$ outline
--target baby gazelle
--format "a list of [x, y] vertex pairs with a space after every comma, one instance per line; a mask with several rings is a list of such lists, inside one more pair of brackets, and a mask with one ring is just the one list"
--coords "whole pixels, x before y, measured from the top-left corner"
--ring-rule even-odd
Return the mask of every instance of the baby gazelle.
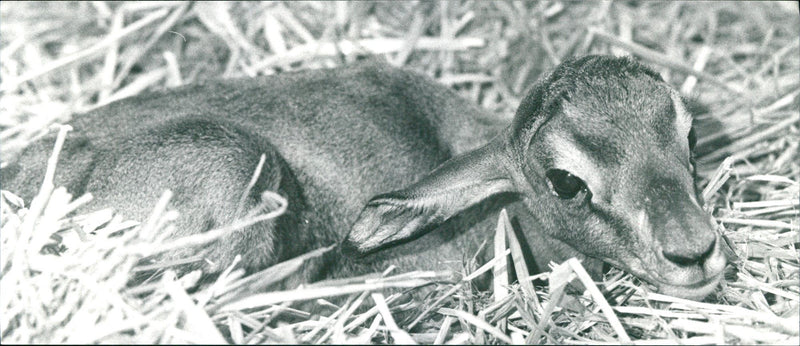
[[515, 194], [531, 214], [523, 216], [522, 230], [531, 246], [536, 263], [546, 266], [548, 259], [560, 260], [577, 251], [595, 261], [600, 260], [625, 270], [654, 285], [663, 293], [700, 300], [716, 287], [725, 264], [713, 222], [701, 207], [702, 201], [695, 183], [692, 121], [678, 93], [666, 84], [657, 73], [628, 59], [590, 56], [564, 62], [535, 85], [521, 103], [511, 126], [483, 147], [450, 160], [416, 183], [404, 189], [376, 196], [368, 202], [344, 243], [345, 248], [353, 252], [368, 253], [432, 230], [439, 224], [473, 205], [499, 194]]
[[[305, 270], [300, 281], [372, 271], [395, 263], [402, 270], [460, 268], [461, 260], [473, 255], [487, 235], [497, 210], [505, 205], [515, 218], [536, 270], [577, 255], [588, 268], [599, 268], [603, 261], [628, 271], [667, 293], [699, 300], [714, 289], [725, 263], [712, 222], [702, 210], [693, 175], [691, 118], [677, 94], [657, 74], [631, 60], [594, 56], [566, 61], [535, 85], [521, 104], [511, 125], [486, 144], [490, 131], [480, 129], [481, 112], [444, 87], [415, 74], [373, 63], [331, 70], [307, 71], [257, 79], [220, 81], [129, 98], [78, 117], [59, 161], [56, 184], [67, 186], [75, 195], [91, 191], [96, 197], [95, 206], [113, 206], [131, 218], [143, 220], [164, 188], [174, 190], [173, 205], [182, 212], [174, 236], [203, 232], [227, 224], [258, 204], [259, 192], [269, 189], [288, 197], [289, 211], [274, 222], [262, 222], [232, 233], [209, 246], [171, 254], [162, 260], [201, 254], [206, 260], [195, 265], [213, 273], [228, 266], [236, 254], [243, 254], [243, 266], [251, 272], [343, 239], [343, 247]], [[52, 144], [52, 136], [29, 147], [19, 160], [2, 171], [3, 187], [31, 199]], [[242, 197], [262, 152], [267, 155], [266, 165], [241, 206]]]

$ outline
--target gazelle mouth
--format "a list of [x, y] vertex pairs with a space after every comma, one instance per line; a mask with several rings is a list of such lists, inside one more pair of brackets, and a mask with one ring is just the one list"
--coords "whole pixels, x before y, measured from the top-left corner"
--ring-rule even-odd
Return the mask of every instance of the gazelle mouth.
[[656, 278], [648, 273], [644, 273], [644, 275], [627, 269], [622, 269], [626, 267], [616, 265], [607, 261], [604, 261], [603, 273], [607, 273], [610, 267], [615, 267], [633, 275], [654, 292], [692, 300], [700, 300], [704, 298], [714, 291], [722, 278], [722, 271], [714, 275], [708, 276], [700, 280], [688, 284], [668, 282], [660, 278]]
[[648, 282], [648, 286], [653, 287], [655, 292], [682, 298], [697, 300], [701, 300], [714, 291], [718, 285], [722, 276], [721, 271], [719, 274], [705, 278], [699, 281], [689, 284], [678, 284], [665, 282], [656, 280]]
[[704, 298], [715, 290], [720, 281], [721, 275], [708, 278], [696, 283], [688, 285], [679, 285], [663, 284], [658, 287], [658, 292], [666, 294], [690, 299], [699, 300]]

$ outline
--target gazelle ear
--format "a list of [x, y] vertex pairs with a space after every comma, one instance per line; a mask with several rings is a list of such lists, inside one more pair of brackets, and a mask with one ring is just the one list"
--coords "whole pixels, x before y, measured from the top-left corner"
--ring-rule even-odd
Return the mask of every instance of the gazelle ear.
[[418, 182], [405, 189], [373, 197], [364, 208], [342, 245], [343, 252], [354, 255], [363, 255], [422, 236], [447, 220], [472, 206], [497, 194], [516, 191], [507, 170], [502, 143], [499, 137], [488, 145], [449, 160]]

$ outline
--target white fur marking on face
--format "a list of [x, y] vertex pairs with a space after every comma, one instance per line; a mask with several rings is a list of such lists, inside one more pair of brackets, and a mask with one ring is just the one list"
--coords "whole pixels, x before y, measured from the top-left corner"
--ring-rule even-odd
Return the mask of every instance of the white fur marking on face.
[[561, 169], [567, 171], [583, 180], [595, 196], [603, 196], [604, 189], [603, 176], [597, 164], [570, 139], [568, 139], [558, 134], [551, 134], [549, 140], [552, 145], [554, 156], [554, 168]]
[[677, 131], [680, 137], [684, 138], [688, 135], [692, 125], [692, 116], [686, 109], [678, 93], [672, 90], [671, 94], [671, 98], [673, 102], [676, 113], [676, 125]]

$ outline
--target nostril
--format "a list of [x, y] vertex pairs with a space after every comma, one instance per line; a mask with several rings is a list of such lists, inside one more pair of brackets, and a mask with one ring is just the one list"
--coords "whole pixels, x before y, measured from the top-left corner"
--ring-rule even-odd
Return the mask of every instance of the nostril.
[[707, 248], [701, 255], [700, 259], [703, 261], [708, 258], [713, 254], [716, 247], [716, 244], [717, 238], [715, 237]]
[[680, 266], [689, 266], [698, 264], [702, 264], [713, 252], [715, 248], [716, 243], [716, 239], [713, 239], [708, 247], [701, 252], [689, 253], [688, 252], [684, 253], [671, 252], [663, 251], [664, 257], [670, 261]]
[[697, 263], [700, 260], [696, 257], [692, 257], [686, 256], [679, 254], [672, 254], [667, 252], [663, 252], [664, 257], [670, 261], [680, 266], [690, 266]]

